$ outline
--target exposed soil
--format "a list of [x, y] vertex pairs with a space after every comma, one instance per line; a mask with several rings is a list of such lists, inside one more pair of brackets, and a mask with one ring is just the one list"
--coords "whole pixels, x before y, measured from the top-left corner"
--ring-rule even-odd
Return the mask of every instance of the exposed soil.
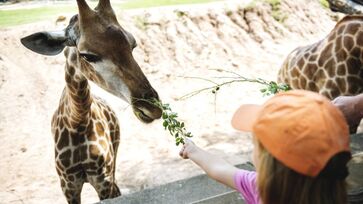
[[[206, 82], [184, 77], [214, 77], [229, 76], [229, 74], [210, 70], [220, 68], [236, 72], [244, 76], [254, 78], [258, 77], [270, 80], [276, 80], [277, 72], [285, 56], [297, 46], [314, 42], [323, 37], [334, 27], [337, 17], [324, 8], [315, 0], [284, 1], [276, 14], [269, 4], [255, 3], [217, 3], [201, 5], [156, 8], [146, 10], [118, 11], [120, 23], [136, 37], [138, 45], [134, 52], [135, 57], [163, 101], [171, 104], [173, 110], [179, 113], [180, 119], [186, 122], [186, 127], [195, 135], [194, 142], [206, 149], [225, 158], [234, 164], [248, 161], [252, 146], [250, 136], [234, 131], [230, 125], [230, 119], [235, 109], [242, 103], [259, 103], [266, 100], [259, 92], [260, 86], [246, 83], [222, 88], [216, 98], [210, 93], [201, 94], [186, 100], [177, 100], [185, 94], [211, 84]], [[47, 21], [0, 30], [0, 143], [1, 154], [0, 163], [0, 203], [65, 203], [55, 169], [53, 143], [50, 128], [51, 117], [57, 106], [64, 84], [64, 56], [47, 57], [36, 54], [24, 48], [20, 43], [19, 38], [37, 31], [63, 29], [66, 22], [55, 24], [56, 18]], [[202, 172], [190, 161], [180, 159], [178, 155], [179, 147], [175, 146], [173, 139], [162, 127], [161, 120], [148, 125], [140, 123], [125, 102], [93, 86], [91, 91], [106, 99], [117, 113], [121, 124], [121, 141], [117, 161], [117, 182], [124, 194], [192, 176]], [[98, 201], [95, 191], [87, 183], [81, 196], [85, 204]], [[65, 14], [68, 20], [71, 15]]]

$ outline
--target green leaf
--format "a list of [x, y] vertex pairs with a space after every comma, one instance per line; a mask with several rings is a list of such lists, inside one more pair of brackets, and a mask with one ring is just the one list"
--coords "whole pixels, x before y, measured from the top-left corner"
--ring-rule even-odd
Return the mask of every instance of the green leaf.
[[166, 111], [170, 111], [170, 107], [169, 104], [163, 104], [162, 107], [162, 109]]
[[162, 115], [162, 119], [167, 119], [168, 117], [167, 113], [165, 112], [163, 112]]
[[277, 91], [277, 88], [276, 87], [272, 87], [271, 91], [274, 95]]
[[181, 143], [184, 144], [184, 142], [183, 138], [178, 137], [177, 139], [176, 137], [176, 144], [177, 146]]
[[172, 111], [169, 104], [164, 104], [160, 101], [156, 99], [150, 99], [149, 102], [162, 109], [162, 112], [163, 126], [165, 130], [169, 131], [170, 135], [175, 137], [176, 145], [183, 144], [184, 144], [184, 137], [190, 137], [192, 136], [190, 132], [186, 136], [185, 133], [186, 131], [184, 122], [181, 122], [176, 119], [179, 115], [175, 112], [172, 112]]
[[275, 86], [277, 85], [277, 83], [273, 81], [272, 82], [271, 80], [270, 85]]

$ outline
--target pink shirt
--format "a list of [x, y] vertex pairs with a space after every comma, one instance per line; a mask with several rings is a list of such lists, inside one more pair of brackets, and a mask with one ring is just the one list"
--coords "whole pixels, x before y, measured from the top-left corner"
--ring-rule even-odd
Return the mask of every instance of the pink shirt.
[[236, 188], [241, 194], [247, 204], [259, 204], [260, 200], [256, 183], [256, 179], [257, 175], [256, 173], [257, 172], [240, 169], [235, 173], [234, 177], [234, 181]]

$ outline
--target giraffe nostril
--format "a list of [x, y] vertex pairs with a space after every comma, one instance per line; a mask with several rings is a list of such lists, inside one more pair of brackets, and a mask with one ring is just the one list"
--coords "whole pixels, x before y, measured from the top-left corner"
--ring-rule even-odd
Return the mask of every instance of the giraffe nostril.
[[152, 88], [153, 89], [143, 92], [141, 96], [142, 96], [142, 99], [155, 99], [159, 100], [159, 97], [157, 92]]

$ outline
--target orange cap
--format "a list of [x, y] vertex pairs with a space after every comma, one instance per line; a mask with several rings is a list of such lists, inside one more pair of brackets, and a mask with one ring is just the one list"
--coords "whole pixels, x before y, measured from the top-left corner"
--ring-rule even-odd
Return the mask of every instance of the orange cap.
[[349, 144], [349, 135], [348, 126], [342, 113], [326, 98], [316, 93], [302, 90], [294, 90], [277, 94], [262, 105], [242, 105], [235, 113], [232, 119], [232, 125], [235, 129], [245, 131], [251, 131], [268, 151], [278, 160], [288, 167], [301, 174], [313, 177], [317, 176], [324, 168], [327, 163], [335, 154], [345, 151], [350, 151]]

